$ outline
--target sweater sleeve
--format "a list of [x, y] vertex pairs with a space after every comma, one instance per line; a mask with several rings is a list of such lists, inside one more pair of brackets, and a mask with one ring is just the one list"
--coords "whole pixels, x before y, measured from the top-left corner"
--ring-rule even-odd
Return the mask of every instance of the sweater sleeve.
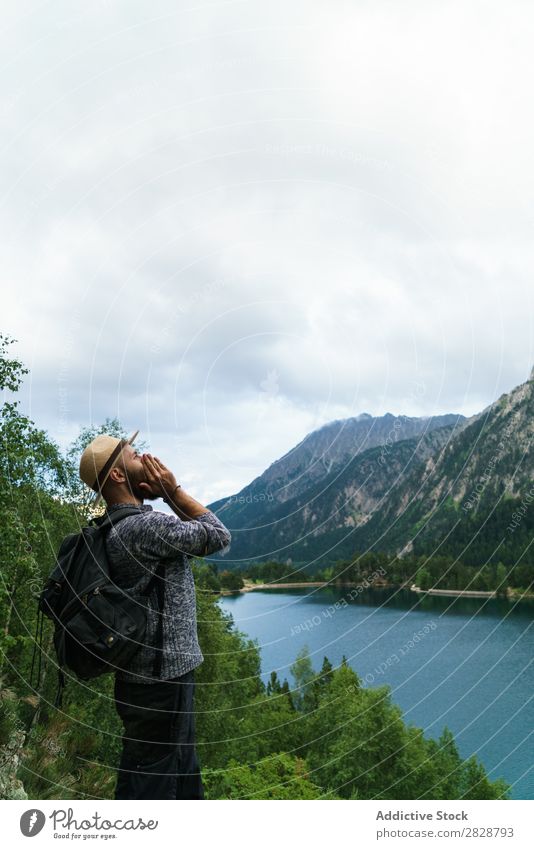
[[137, 525], [135, 534], [132, 534], [132, 554], [148, 554], [154, 557], [172, 559], [182, 554], [190, 554], [202, 557], [220, 551], [227, 551], [231, 540], [231, 533], [212, 511], [208, 510], [197, 518], [185, 521], [177, 516], [155, 511], [146, 514]]

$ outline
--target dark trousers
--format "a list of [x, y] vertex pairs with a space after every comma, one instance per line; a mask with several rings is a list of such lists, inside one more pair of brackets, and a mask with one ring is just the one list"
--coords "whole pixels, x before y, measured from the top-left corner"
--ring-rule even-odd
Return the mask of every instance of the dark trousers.
[[122, 741], [123, 748], [118, 771], [115, 799], [204, 799], [200, 768], [195, 748], [194, 691], [195, 683], [193, 669], [183, 675], [172, 679], [150, 683], [141, 683], [115, 680], [115, 706], [124, 726]]

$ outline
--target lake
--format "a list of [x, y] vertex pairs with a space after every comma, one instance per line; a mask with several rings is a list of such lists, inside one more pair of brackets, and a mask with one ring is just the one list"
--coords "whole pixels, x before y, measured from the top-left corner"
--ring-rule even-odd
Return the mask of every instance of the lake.
[[534, 799], [534, 665], [534, 605], [531, 601], [511, 602], [503, 600], [419, 596], [407, 590], [370, 589], [361, 594], [347, 587], [258, 590], [221, 597], [218, 604], [232, 615], [237, 627], [258, 641], [261, 651], [263, 679], [266, 683], [272, 670], [276, 670], [281, 683], [286, 677], [291, 688], [295, 684], [289, 669], [300, 649], [307, 644], [315, 672], [320, 670], [325, 654], [334, 667], [340, 664], [343, 654], [366, 686], [391, 685], [393, 701], [402, 708], [406, 722], [422, 727], [428, 736], [438, 737], [446, 724], [453, 733], [462, 758], [476, 753], [492, 779], [500, 776], [512, 784], [511, 797], [518, 799]]

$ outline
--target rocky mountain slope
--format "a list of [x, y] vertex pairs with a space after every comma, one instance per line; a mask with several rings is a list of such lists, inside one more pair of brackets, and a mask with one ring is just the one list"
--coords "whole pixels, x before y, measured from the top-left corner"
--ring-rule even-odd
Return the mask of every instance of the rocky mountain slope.
[[380, 507], [397, 480], [414, 467], [423, 469], [428, 460], [466, 420], [463, 416], [453, 415], [419, 418], [387, 414], [377, 418], [365, 413], [357, 417], [333, 421], [314, 431], [238, 493], [209, 505], [232, 530], [232, 549], [226, 556], [229, 563], [244, 559], [306, 559], [308, 551], [322, 538], [330, 546], [330, 534], [337, 542], [346, 539], [343, 548], [350, 546], [347, 533], [361, 525]]
[[[423, 474], [411, 472], [403, 483], [404, 499], [397, 490], [384, 505], [384, 509], [374, 514], [372, 522], [358, 544], [377, 546], [373, 538], [385, 535], [388, 550], [402, 549], [427, 554], [435, 553], [452, 554], [475, 565], [498, 559], [511, 565], [526, 558], [534, 562], [531, 542], [532, 518], [529, 506], [534, 499], [534, 382], [532, 374], [530, 379], [502, 396], [480, 413], [469, 419], [451, 441], [427, 461]], [[512, 528], [516, 512], [521, 520]]]
[[228, 568], [241, 566], [244, 561], [287, 560], [311, 570], [370, 549], [397, 553], [452, 554], [474, 565], [497, 559], [510, 563], [534, 557], [529, 541], [534, 526], [528, 506], [534, 499], [534, 373], [531, 378], [471, 418], [453, 415], [421, 419], [390, 415], [374, 418], [365, 414], [356, 418], [332, 422], [309, 435], [238, 494], [210, 505], [232, 530], [232, 546], [226, 555]]

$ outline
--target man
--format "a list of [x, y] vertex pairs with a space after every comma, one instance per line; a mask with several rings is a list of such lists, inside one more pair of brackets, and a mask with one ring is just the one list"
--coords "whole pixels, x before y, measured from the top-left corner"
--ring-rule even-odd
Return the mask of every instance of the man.
[[[108, 532], [106, 541], [112, 580], [147, 608], [147, 631], [143, 643], [125, 668], [116, 670], [114, 695], [116, 709], [124, 725], [121, 756], [115, 793], [115, 799], [204, 799], [199, 760], [195, 748], [194, 697], [194, 670], [204, 659], [197, 638], [195, 590], [189, 555], [200, 557], [219, 551], [227, 551], [231, 540], [230, 532], [212, 512], [184, 491], [172, 472], [155, 456], [139, 453], [132, 447], [137, 431], [127, 441], [101, 434], [83, 452], [80, 463], [80, 478], [97, 493], [94, 504], [104, 498], [108, 514], [125, 505], [139, 507], [139, 513], [122, 519]], [[148, 596], [141, 595], [161, 562], [164, 566], [163, 642], [159, 651], [156, 639], [159, 615], [157, 586]], [[175, 516], [156, 511], [142, 501], [161, 498], [172, 508]]]

